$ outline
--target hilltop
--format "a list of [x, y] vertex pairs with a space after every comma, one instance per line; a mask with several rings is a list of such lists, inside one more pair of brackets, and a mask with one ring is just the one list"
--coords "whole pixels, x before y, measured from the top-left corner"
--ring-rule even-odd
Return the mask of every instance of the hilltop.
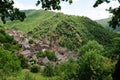
[[26, 33], [34, 39], [37, 39], [35, 38], [42, 40], [46, 37], [49, 40], [53, 39], [58, 41], [59, 45], [63, 47], [65, 47], [71, 50], [75, 50], [78, 51], [82, 45], [83, 45], [90, 40], [95, 40], [99, 42], [101, 44], [105, 45], [111, 43], [111, 39], [115, 36], [112, 36], [115, 34], [111, 31], [107, 30], [101, 26], [101, 25], [94, 21], [86, 17], [82, 16], [80, 16], [66, 15], [62, 13], [56, 13], [51, 11], [37, 10], [27, 10], [29, 11], [25, 11], [27, 16], [27, 17], [24, 22], [15, 21], [11, 22], [8, 21], [6, 25], [4, 25], [8, 27], [9, 28], [15, 28], [20, 30]]

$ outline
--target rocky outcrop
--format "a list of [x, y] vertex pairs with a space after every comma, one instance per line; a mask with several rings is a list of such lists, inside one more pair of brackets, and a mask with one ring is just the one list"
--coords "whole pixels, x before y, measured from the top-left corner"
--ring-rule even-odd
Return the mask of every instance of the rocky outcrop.
[[56, 56], [57, 56], [58, 60], [52, 63], [57, 64], [61, 64], [59, 63], [67, 61], [72, 57], [74, 58], [72, 59], [77, 59], [77, 53], [74, 51], [70, 51], [66, 48], [59, 47], [58, 43], [56, 39], [52, 39], [51, 41], [47, 40], [46, 36], [43, 40], [43, 41], [38, 40], [34, 40], [33, 43], [29, 43], [29, 37], [21, 32], [22, 31], [12, 29], [12, 30], [9, 31], [9, 35], [13, 36], [16, 42], [18, 42], [20, 45], [21, 43], [22, 49], [23, 50], [19, 51], [19, 54], [21, 54], [25, 56], [25, 57], [29, 59], [29, 63], [32, 64], [36, 64], [43, 65], [50, 61], [47, 57], [44, 57], [40, 58], [42, 57], [37, 57], [37, 54], [36, 53], [40, 51], [44, 52], [45, 50], [49, 50], [54, 51]]

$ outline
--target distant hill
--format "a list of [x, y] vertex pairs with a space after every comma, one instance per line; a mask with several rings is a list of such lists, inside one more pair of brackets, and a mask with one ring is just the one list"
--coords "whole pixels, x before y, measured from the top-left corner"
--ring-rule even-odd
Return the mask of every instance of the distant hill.
[[104, 19], [96, 20], [96, 22], [100, 24], [104, 27], [106, 28], [110, 28], [109, 25], [109, 23], [108, 22], [112, 19], [110, 18], [106, 18]]
[[86, 17], [81, 16], [76, 16], [66, 15], [62, 13], [56, 13], [51, 11], [37, 10], [28, 10], [30, 11], [25, 11], [27, 15], [27, 17], [24, 22], [14, 21], [12, 22], [10, 21], [9, 20], [5, 26], [7, 26], [9, 28], [15, 28], [23, 31], [27, 33], [34, 38], [41, 39], [41, 40], [44, 39], [45, 35], [50, 41], [50, 39], [54, 39], [53, 38], [58, 40], [60, 46], [65, 47], [66, 47], [71, 50], [79, 50], [80, 47], [84, 44], [90, 40], [95, 40], [99, 42], [101, 44], [105, 45], [111, 43], [111, 39], [115, 36], [112, 36], [115, 34], [111, 31], [107, 30], [100, 25], [96, 22]]
[[105, 28], [119, 32], [120, 31], [120, 27], [116, 27], [116, 29], [114, 29], [110, 27], [109, 28], [109, 23], [108, 23], [111, 19], [112, 18], [108, 18], [104, 19], [96, 20], [96, 22], [100, 24]]

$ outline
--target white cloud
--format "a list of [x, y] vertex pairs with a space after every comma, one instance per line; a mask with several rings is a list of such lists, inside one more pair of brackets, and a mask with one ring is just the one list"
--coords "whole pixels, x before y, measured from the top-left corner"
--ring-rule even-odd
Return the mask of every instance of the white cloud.
[[[110, 3], [109, 4], [105, 3], [104, 3], [100, 5], [96, 8], [93, 8], [93, 4], [96, 2], [92, 0], [91, 1], [87, 1], [87, 0], [86, 1], [82, 0], [73, 0], [73, 4], [69, 5], [69, 3], [63, 2], [61, 3], [62, 9], [61, 11], [55, 11], [58, 12], [62, 12], [66, 14], [75, 15], [86, 16], [94, 20], [97, 19], [99, 19], [106, 18], [110, 16], [109, 12], [108, 12], [104, 10], [110, 8], [108, 7], [113, 7], [114, 8], [119, 6], [119, 3], [117, 1], [113, 1]], [[27, 3], [27, 1], [20, 1], [22, 2], [21, 4], [19, 0], [14, 0], [15, 2], [14, 6], [21, 9], [21, 10], [32, 9], [40, 9], [41, 6], [37, 6], [37, 8], [34, 3], [30, 2], [32, 3]]]
[[77, 2], [81, 0], [73, 0], [73, 2]]
[[109, 12], [105, 11], [104, 12], [102, 11], [97, 11], [97, 12], [93, 10], [94, 11], [87, 11], [79, 14], [82, 16], [86, 16], [94, 20], [100, 19], [107, 18], [110, 16]]
[[19, 2], [15, 0], [14, 3], [15, 1], [14, 7], [19, 8], [21, 10], [34, 9], [40, 9], [40, 7], [36, 6], [34, 5], [36, 4], [29, 5], [31, 4], [26, 4], [26, 5]]

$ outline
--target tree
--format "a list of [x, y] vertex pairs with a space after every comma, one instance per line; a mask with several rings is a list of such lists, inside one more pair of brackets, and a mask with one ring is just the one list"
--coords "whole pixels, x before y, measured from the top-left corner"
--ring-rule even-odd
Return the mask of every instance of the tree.
[[119, 80], [120, 78], [120, 57], [115, 67], [115, 71], [112, 76], [113, 78], [113, 80]]
[[23, 69], [25, 68], [29, 68], [28, 59], [26, 58], [21, 54], [19, 55], [18, 56], [19, 61], [20, 59], [21, 64], [20, 64]]
[[72, 1], [73, 0], [38, 0], [36, 4], [38, 6], [40, 4], [42, 4], [42, 8], [48, 10], [52, 10], [50, 9], [57, 10], [55, 9], [60, 10], [61, 8], [60, 3], [62, 2], [60, 1], [65, 1], [70, 3], [71, 5]]
[[90, 41], [88, 41], [87, 44], [83, 45], [80, 50], [80, 55], [83, 55], [87, 52], [92, 50], [96, 50], [98, 52], [96, 53], [101, 53], [104, 49], [105, 48], [96, 41], [94, 40]]
[[60, 78], [57, 80], [77, 80], [74, 78], [78, 77], [76, 75], [77, 68], [78, 70], [78, 65], [76, 61], [75, 62], [72, 58], [67, 62], [62, 63], [56, 67], [57, 74]]
[[92, 50], [87, 52], [79, 59], [78, 63], [79, 67], [77, 71], [78, 75], [78, 78], [75, 80], [113, 80], [111, 78], [112, 68], [111, 61], [107, 58], [103, 57], [102, 55], [98, 54], [98, 51], [94, 50]]
[[[108, 11], [113, 14], [112, 19], [109, 23], [109, 25], [113, 27], [114, 28], [116, 28], [118, 26], [119, 28], [120, 24], [120, 6], [118, 7], [113, 9], [111, 6], [108, 10]], [[95, 4], [94, 3], [93, 7], [96, 7], [101, 4], [105, 2], [108, 3], [109, 3], [114, 0], [97, 0]], [[119, 4], [120, 2], [120, 0], [116, 0], [118, 1]]]
[[1, 19], [5, 25], [6, 21], [6, 19], [10, 19], [11, 21], [16, 20], [18, 20], [23, 21], [26, 16], [25, 17], [25, 13], [20, 11], [19, 9], [15, 8], [14, 9], [13, 3], [14, 5], [14, 1], [12, 0], [0, 0], [0, 15]]
[[[0, 48], [0, 72], [2, 69], [2, 73], [0, 75], [3, 74], [8, 75], [8, 76], [14, 74], [15, 74], [20, 71], [21, 67], [20, 66], [20, 62], [17, 57], [18, 56], [16, 56], [8, 51], [5, 50]], [[3, 76], [4, 76], [5, 75], [3, 75]]]

